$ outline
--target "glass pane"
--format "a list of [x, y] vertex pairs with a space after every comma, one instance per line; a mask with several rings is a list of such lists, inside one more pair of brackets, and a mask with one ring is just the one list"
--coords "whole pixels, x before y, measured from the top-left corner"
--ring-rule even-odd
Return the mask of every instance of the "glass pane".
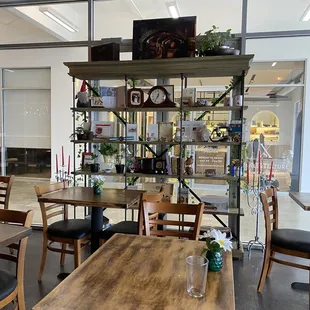
[[[170, 16], [166, 5], [166, 1], [158, 0], [135, 0], [133, 5], [131, 1], [118, 0], [113, 1], [99, 1], [95, 2], [95, 40], [112, 37], [121, 37], [124, 39], [131, 39], [133, 35], [133, 20], [164, 18], [169, 18]], [[181, 16], [197, 16], [197, 26], [196, 30], [197, 34], [203, 33], [211, 28], [213, 24], [217, 25], [222, 32], [229, 29], [236, 33], [241, 33], [241, 0], [236, 1], [220, 0], [215, 2], [210, 0], [195, 0], [191, 1], [185, 0], [177, 0]], [[231, 17], [227, 18], [223, 15], [219, 14], [225, 8]]]
[[273, 62], [256, 62], [252, 63], [245, 80], [245, 84], [255, 84], [259, 85], [266, 84], [304, 84], [304, 61], [281, 61], [279, 62], [275, 61]]
[[309, 4], [307, 1], [285, 0], [252, 0], [248, 2], [248, 13], [247, 32], [279, 31], [294, 30], [299, 30], [310, 29], [310, 25], [309, 22], [300, 21]]
[[87, 40], [87, 2], [80, 3], [60, 4], [41, 6], [29, 6], [13, 7], [8, 9], [4, 8], [0, 8], [0, 40], [2, 44], [17, 43], [55, 42], [60, 41], [72, 41]]
[[246, 119], [249, 130], [245, 130], [247, 134], [246, 141], [253, 141], [260, 138], [261, 133], [264, 137], [265, 145], [264, 159], [262, 165], [265, 170], [264, 174], [269, 175], [271, 163], [273, 161], [273, 168], [272, 172], [275, 184], [278, 185], [280, 191], [299, 191], [299, 174], [301, 147], [301, 129], [303, 102], [302, 103], [303, 93], [303, 87], [283, 87], [282, 90], [287, 95], [271, 99], [263, 95], [267, 89], [270, 93], [273, 89], [258, 88], [248, 97], [244, 100], [248, 108], [243, 112]]

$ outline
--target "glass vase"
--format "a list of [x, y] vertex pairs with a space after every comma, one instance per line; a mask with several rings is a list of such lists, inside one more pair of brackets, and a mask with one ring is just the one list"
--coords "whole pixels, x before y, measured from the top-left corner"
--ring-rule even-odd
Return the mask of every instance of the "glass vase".
[[208, 260], [209, 261], [208, 268], [210, 271], [217, 272], [221, 270], [223, 266], [223, 261], [222, 252], [214, 252], [208, 251], [206, 255], [206, 257]]
[[99, 186], [93, 186], [93, 191], [94, 195], [101, 195], [102, 191], [101, 187]]

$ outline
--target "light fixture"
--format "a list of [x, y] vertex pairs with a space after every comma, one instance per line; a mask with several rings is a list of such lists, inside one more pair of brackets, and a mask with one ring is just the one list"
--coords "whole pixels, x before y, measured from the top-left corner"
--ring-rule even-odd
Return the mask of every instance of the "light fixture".
[[78, 29], [74, 26], [67, 20], [57, 12], [54, 10], [50, 8], [44, 7], [40, 7], [39, 10], [45, 15], [72, 33], [77, 32], [78, 32]]
[[168, 1], [170, 2], [166, 2], [166, 5], [168, 10], [171, 17], [176, 19], [180, 17], [181, 13], [180, 14], [180, 10], [176, 1]]
[[273, 62], [271, 66], [274, 67], [276, 66], [277, 62]]
[[14, 73], [14, 70], [8, 69], [3, 69], [6, 71], [12, 73]]
[[300, 20], [301, 21], [306, 22], [310, 20], [310, 6], [309, 4], [302, 16]]

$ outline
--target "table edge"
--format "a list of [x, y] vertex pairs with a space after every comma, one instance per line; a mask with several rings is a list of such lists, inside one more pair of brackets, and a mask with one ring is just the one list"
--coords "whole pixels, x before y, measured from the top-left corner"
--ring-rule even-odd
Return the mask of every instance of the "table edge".
[[18, 227], [22, 227], [25, 229], [12, 237], [8, 239], [7, 239], [1, 243], [2, 244], [0, 245], [5, 247], [22, 239], [29, 236], [32, 232], [32, 228], [31, 227], [27, 227], [15, 225], [9, 224], [3, 224], [6, 225]]
[[289, 197], [293, 199], [293, 201], [297, 203], [302, 209], [306, 211], [310, 211], [310, 206], [306, 206], [300, 202], [297, 198], [297, 197], [294, 196], [294, 193], [295, 193], [299, 194], [303, 192], [291, 192], [289, 193]]

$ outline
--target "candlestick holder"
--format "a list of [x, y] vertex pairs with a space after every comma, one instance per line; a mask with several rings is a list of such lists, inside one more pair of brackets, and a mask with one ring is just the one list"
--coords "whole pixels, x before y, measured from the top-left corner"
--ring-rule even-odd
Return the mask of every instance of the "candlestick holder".
[[59, 182], [68, 182], [66, 183], [70, 184], [72, 180], [72, 178], [68, 173], [66, 169], [66, 167], [67, 166], [63, 165], [60, 170], [59, 170], [55, 173], [55, 177], [58, 183]]

